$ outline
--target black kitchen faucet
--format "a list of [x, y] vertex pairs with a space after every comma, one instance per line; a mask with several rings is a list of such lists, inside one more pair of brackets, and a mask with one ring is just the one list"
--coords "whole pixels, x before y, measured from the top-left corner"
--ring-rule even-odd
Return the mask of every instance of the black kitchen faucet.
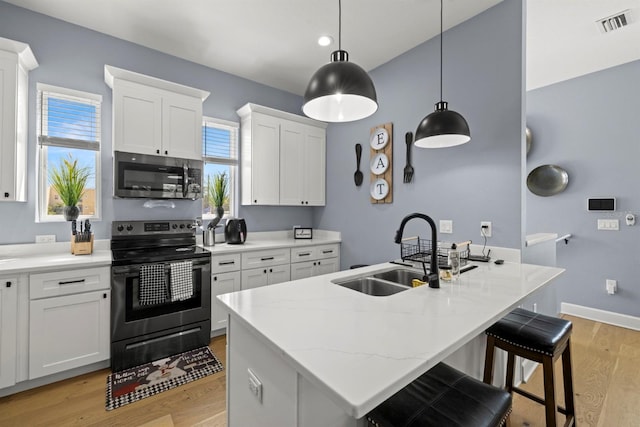
[[437, 247], [437, 240], [436, 225], [432, 218], [424, 214], [418, 213], [414, 213], [404, 217], [401, 222], [400, 227], [396, 232], [395, 239], [395, 243], [401, 244], [404, 227], [408, 221], [414, 218], [420, 218], [425, 220], [431, 228], [431, 242], [432, 246], [431, 251], [429, 275], [427, 273], [423, 262], [422, 264], [425, 275], [423, 280], [428, 283], [429, 287], [434, 288], [439, 288], [438, 256]]

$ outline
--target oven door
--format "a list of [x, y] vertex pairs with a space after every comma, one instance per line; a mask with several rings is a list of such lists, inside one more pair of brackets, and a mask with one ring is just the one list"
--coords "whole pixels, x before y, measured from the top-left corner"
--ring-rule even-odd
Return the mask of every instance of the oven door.
[[[192, 260], [192, 275], [193, 293], [191, 297], [178, 301], [171, 301], [169, 294], [164, 302], [147, 305], [141, 304], [140, 273], [143, 264], [137, 264], [121, 266], [112, 266], [112, 281], [111, 334], [112, 342], [134, 337], [138, 337], [176, 327], [204, 321], [210, 321], [211, 303], [211, 275], [210, 258], [196, 258]], [[171, 260], [160, 264], [164, 265], [165, 283], [170, 284], [170, 276]]]
[[175, 199], [197, 199], [201, 197], [201, 182], [202, 161], [195, 160], [119, 152], [114, 152], [114, 196], [124, 198], [152, 198]]

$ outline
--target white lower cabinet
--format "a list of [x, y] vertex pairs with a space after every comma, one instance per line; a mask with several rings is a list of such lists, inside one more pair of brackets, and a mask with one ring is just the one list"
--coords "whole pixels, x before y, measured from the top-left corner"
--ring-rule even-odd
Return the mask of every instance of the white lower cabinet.
[[240, 271], [233, 272], [213, 274], [211, 284], [212, 288], [211, 321], [211, 327], [212, 331], [220, 329], [226, 328], [227, 324], [227, 314], [220, 302], [218, 301], [217, 296], [223, 294], [238, 291], [241, 289], [241, 275]]
[[93, 268], [79, 269], [31, 274], [29, 278], [29, 380], [110, 359], [110, 267]]
[[110, 310], [110, 289], [92, 292], [30, 301], [29, 379], [32, 379], [105, 360], [109, 358]]
[[285, 265], [282, 265], [242, 270], [241, 289], [248, 289], [285, 282], [290, 280], [290, 268], [289, 263]]
[[17, 277], [2, 277], [0, 280], [0, 388], [12, 386], [16, 383], [17, 331], [17, 290], [18, 282]]
[[332, 244], [328, 245], [323, 245], [295, 248], [291, 250], [291, 280], [297, 280], [319, 275], [331, 273], [339, 271], [340, 265], [340, 253], [338, 244]]

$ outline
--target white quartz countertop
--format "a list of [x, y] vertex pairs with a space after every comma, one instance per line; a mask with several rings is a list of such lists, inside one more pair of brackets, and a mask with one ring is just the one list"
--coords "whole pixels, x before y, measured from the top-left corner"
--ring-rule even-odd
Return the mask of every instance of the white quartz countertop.
[[25, 254], [13, 256], [5, 254], [0, 256], [0, 275], [11, 274], [28, 273], [40, 271], [49, 271], [59, 269], [67, 269], [71, 267], [85, 268], [111, 265], [111, 251], [105, 249], [101, 250], [95, 250], [91, 255], [74, 255], [70, 253], [31, 254], [25, 255]]
[[270, 346], [294, 369], [323, 391], [349, 415], [360, 418], [410, 382], [452, 353], [519, 304], [523, 299], [562, 273], [560, 268], [506, 262], [501, 265], [490, 263], [478, 263], [478, 268], [462, 274], [458, 283], [441, 283], [440, 290], [422, 286], [384, 297], [371, 296], [333, 284], [331, 280], [364, 275], [377, 271], [402, 267], [387, 263], [217, 296], [233, 316], [255, 332], [257, 337]]
[[235, 252], [242, 252], [272, 249], [302, 247], [336, 243], [341, 243], [341, 234], [338, 232], [334, 232], [322, 230], [314, 230], [313, 239], [301, 239], [297, 240], [293, 238], [293, 233], [286, 231], [249, 233], [246, 241], [242, 244], [237, 244], [217, 243], [213, 246], [209, 246], [199, 245], [215, 254], [221, 254]]

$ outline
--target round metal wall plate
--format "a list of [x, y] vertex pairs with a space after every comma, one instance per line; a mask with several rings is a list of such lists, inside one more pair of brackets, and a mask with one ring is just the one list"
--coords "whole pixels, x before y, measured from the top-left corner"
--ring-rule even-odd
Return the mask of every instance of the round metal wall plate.
[[536, 195], [545, 197], [555, 195], [565, 190], [568, 184], [569, 178], [567, 171], [556, 165], [543, 165], [536, 168], [530, 172], [527, 178], [527, 186], [530, 191]]

